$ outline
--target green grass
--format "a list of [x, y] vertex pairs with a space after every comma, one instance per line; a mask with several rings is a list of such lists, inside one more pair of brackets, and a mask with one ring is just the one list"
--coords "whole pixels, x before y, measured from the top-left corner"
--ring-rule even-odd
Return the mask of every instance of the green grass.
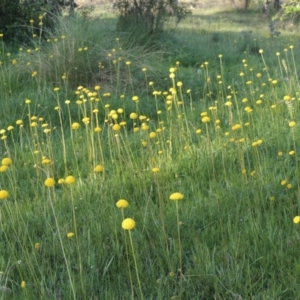
[[[57, 31], [47, 43], [34, 38], [30, 52], [23, 44], [12, 49], [2, 43], [0, 77], [1, 97], [0, 126], [0, 160], [11, 157], [12, 163], [6, 168], [7, 160], [2, 161], [0, 178], [0, 219], [0, 299], [280, 299], [299, 299], [299, 226], [292, 221], [299, 213], [299, 72], [299, 43], [294, 35], [282, 30], [281, 36], [272, 38], [268, 31], [268, 19], [255, 28], [260, 15], [251, 10], [248, 16], [235, 12], [206, 10], [197, 11], [180, 26], [172, 38], [164, 36], [146, 45], [132, 35], [113, 32], [114, 20], [78, 18], [59, 21]], [[121, 228], [124, 218], [133, 218], [137, 226], [130, 232]], [[130, 205], [126, 208], [116, 208], [118, 199], [126, 199]], [[178, 202], [168, 199], [176, 191], [185, 197]], [[52, 188], [43, 184], [48, 177], [56, 181]], [[74, 176], [75, 184], [63, 182], [68, 176]], [[75, 122], [80, 124], [79, 129], [71, 129]], [[102, 166], [101, 172], [95, 172], [96, 166]], [[132, 101], [133, 96], [138, 96], [139, 102]], [[22, 125], [15, 124], [22, 119]]]

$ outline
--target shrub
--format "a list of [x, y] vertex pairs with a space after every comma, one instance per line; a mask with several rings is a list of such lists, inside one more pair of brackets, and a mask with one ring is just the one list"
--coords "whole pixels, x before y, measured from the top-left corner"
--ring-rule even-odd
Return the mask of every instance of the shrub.
[[140, 28], [140, 30], [144, 31], [151, 34], [159, 33], [163, 31], [165, 22], [170, 18], [174, 17], [176, 21], [176, 25], [185, 17], [190, 14], [190, 10], [187, 9], [185, 5], [179, 5], [177, 0], [117, 0], [115, 6], [119, 12], [118, 29], [120, 30], [129, 31], [135, 28]]

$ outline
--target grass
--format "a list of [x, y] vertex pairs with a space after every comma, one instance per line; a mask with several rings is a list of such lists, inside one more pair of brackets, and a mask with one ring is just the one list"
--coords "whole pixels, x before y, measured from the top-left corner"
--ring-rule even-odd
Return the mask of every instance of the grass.
[[234, 299], [299, 299], [299, 218], [294, 219], [299, 214], [299, 43], [293, 34], [282, 30], [280, 37], [273, 37], [268, 30], [268, 19], [257, 29], [252, 26], [260, 15], [252, 11], [246, 16], [233, 12], [228, 22], [228, 12], [208, 10], [204, 12], [197, 11], [180, 26], [172, 38], [163, 38], [149, 45], [143, 45], [125, 33], [114, 33], [112, 20], [83, 18], [60, 20], [56, 31], [46, 43], [35, 37], [30, 47], [22, 45], [12, 48], [2, 43], [0, 76], [1, 96], [0, 126], [1, 130], [0, 159], [0, 237], [0, 299]]

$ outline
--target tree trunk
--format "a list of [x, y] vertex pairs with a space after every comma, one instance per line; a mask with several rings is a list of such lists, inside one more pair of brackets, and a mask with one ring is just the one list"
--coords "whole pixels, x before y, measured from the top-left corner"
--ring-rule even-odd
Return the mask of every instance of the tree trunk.
[[245, 0], [244, 11], [245, 13], [247, 11], [249, 6], [250, 0]]
[[279, 11], [280, 7], [280, 0], [274, 0], [274, 7], [275, 11]]

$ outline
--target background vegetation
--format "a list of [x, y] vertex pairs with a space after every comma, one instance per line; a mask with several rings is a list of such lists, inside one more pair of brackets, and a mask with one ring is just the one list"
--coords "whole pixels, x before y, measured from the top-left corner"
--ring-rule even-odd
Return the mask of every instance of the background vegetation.
[[270, 9], [266, 15], [257, 3], [250, 3], [247, 13], [242, 13], [244, 2], [236, 2], [237, 9], [229, 2], [185, 3], [194, 12], [177, 26], [176, 18], [171, 15], [159, 34], [119, 28], [116, 11], [107, 3], [100, 7], [79, 4], [74, 17], [54, 16], [55, 26], [43, 36], [39, 34], [45, 26], [39, 24], [46, 16], [38, 14], [23, 21], [30, 39], [13, 43], [3, 40], [8, 33], [1, 34], [0, 73], [1, 106], [0, 115], [0, 276], [0, 298], [6, 299], [299, 299], [299, 190], [299, 44], [298, 27], [289, 20], [284, 22], [272, 21], [276, 10]]

